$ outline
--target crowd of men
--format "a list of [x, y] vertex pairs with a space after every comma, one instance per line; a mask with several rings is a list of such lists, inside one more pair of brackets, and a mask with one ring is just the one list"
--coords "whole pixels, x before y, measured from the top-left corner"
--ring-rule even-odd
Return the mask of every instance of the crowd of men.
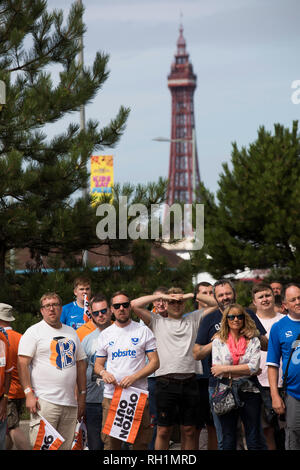
[[[31, 326], [21, 335], [12, 329], [14, 309], [9, 305], [0, 303], [0, 449], [32, 449], [37, 438], [41, 417], [45, 418], [64, 439], [60, 450], [70, 450], [73, 444], [76, 425], [83, 420], [87, 430], [88, 450], [117, 450], [121, 449], [146, 450], [169, 450], [175, 431], [179, 431], [181, 450], [198, 450], [199, 436], [204, 428], [207, 432], [207, 450], [222, 450], [222, 430], [219, 419], [212, 409], [211, 398], [216, 386], [216, 378], [211, 372], [212, 341], [219, 329], [224, 310], [237, 299], [234, 285], [228, 280], [221, 279], [213, 285], [207, 282], [200, 282], [192, 293], [185, 293], [179, 288], [158, 287], [151, 295], [131, 299], [125, 291], [117, 291], [108, 299], [100, 293], [93, 293], [90, 279], [79, 278], [74, 281], [74, 301], [63, 306], [60, 296], [54, 292], [45, 293], [40, 300], [41, 321]], [[256, 324], [261, 346], [261, 363], [258, 377], [263, 411], [261, 419], [261, 450], [300, 450], [300, 286], [292, 283], [283, 287], [279, 282], [268, 284], [263, 282], [254, 284], [252, 291], [252, 302], [247, 311]], [[135, 441], [130, 447], [124, 442], [101, 431], [107, 419], [116, 385], [126, 389], [132, 386], [149, 394]], [[24, 404], [30, 412], [29, 441], [20, 428], [20, 418]], [[186, 303], [189, 299], [195, 304], [194, 311], [186, 312]], [[89, 300], [89, 319], [85, 319], [85, 295]], [[239, 448], [246, 448], [241, 425]], [[132, 312], [139, 320], [133, 321]]]

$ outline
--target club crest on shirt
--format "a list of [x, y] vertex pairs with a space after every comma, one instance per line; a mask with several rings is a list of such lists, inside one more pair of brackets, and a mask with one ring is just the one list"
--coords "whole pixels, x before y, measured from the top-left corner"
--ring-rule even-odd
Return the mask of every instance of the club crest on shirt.
[[135, 345], [139, 342], [139, 338], [131, 338], [131, 341], [133, 345]]
[[74, 366], [76, 363], [75, 356], [75, 352], [76, 348], [75, 343], [72, 339], [61, 337], [57, 337], [52, 339], [50, 346], [51, 353], [50, 357], [50, 361], [53, 366], [60, 370], [68, 368]]

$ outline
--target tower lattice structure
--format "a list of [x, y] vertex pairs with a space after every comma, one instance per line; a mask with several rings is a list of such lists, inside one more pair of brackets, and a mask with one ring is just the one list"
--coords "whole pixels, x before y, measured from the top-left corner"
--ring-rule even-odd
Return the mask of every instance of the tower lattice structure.
[[183, 28], [181, 24], [179, 37], [177, 41], [177, 49], [174, 60], [171, 66], [171, 71], [168, 77], [168, 87], [171, 93], [172, 103], [171, 132], [171, 136], [169, 166], [167, 201], [169, 206], [176, 202], [191, 203], [196, 200], [194, 189], [199, 185], [200, 177], [197, 153], [195, 133], [194, 94], [196, 87], [197, 78], [193, 71], [193, 67], [189, 60], [189, 55], [186, 51], [186, 42], [183, 35]]

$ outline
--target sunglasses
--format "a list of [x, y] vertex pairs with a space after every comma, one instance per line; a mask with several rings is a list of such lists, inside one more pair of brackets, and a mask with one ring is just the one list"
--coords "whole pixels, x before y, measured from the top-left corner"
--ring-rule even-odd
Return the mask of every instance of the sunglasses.
[[95, 316], [99, 316], [99, 314], [102, 314], [103, 315], [107, 313], [108, 309], [109, 308], [105, 308], [97, 311], [92, 311], [92, 315]]
[[122, 302], [124, 303], [120, 303], [112, 304], [113, 308], [117, 310], [120, 309], [121, 306], [124, 306], [122, 307], [126, 309], [130, 306], [130, 302]]
[[236, 318], [239, 320], [243, 320], [244, 318], [244, 314], [242, 314], [234, 315], [232, 314], [230, 315], [231, 314], [227, 315], [227, 319], [230, 320], [234, 320]]

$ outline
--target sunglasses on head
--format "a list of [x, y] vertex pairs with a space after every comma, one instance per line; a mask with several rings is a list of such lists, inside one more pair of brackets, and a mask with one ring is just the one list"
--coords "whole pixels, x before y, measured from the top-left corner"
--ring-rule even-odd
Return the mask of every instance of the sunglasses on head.
[[113, 308], [118, 310], [118, 308], [119, 310], [122, 305], [124, 309], [128, 308], [130, 306], [130, 302], [122, 302], [124, 303], [120, 303], [112, 304]]
[[100, 310], [94, 311], [92, 311], [92, 315], [94, 316], [98, 316], [99, 314], [103, 314], [103, 315], [107, 313], [108, 309], [109, 308], [105, 308]]
[[227, 319], [232, 320], [234, 320], [236, 318], [239, 320], [243, 320], [244, 318], [244, 314], [239, 314], [235, 315], [233, 314], [229, 314], [228, 316], [227, 314]]

